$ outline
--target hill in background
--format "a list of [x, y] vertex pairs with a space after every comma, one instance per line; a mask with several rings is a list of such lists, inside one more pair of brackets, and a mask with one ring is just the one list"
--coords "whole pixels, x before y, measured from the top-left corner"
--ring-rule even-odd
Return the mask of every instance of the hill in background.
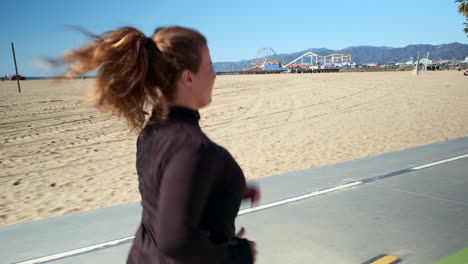
[[[416, 59], [419, 50], [421, 58], [425, 57], [429, 51], [429, 59], [435, 61], [449, 59], [462, 59], [468, 56], [468, 44], [455, 43], [436, 45], [421, 44], [417, 45], [411, 45], [401, 48], [384, 47], [362, 46], [353, 46], [338, 50], [332, 50], [324, 48], [310, 48], [306, 50], [288, 54], [284, 53], [275, 55], [280, 62], [288, 63], [307, 52], [311, 51], [321, 56], [325, 56], [331, 54], [352, 54], [352, 61], [358, 64], [377, 63], [381, 64], [401, 62], [406, 62], [411, 58]], [[217, 62], [213, 64], [216, 71], [238, 70], [246, 68], [252, 60], [242, 60], [235, 62]]]

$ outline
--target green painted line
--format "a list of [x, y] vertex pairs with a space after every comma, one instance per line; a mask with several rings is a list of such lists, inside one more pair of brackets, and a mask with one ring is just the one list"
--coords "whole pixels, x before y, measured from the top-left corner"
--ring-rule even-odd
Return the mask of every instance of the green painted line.
[[465, 247], [455, 254], [449, 256], [443, 259], [442, 259], [435, 263], [433, 264], [468, 264], [468, 247]]

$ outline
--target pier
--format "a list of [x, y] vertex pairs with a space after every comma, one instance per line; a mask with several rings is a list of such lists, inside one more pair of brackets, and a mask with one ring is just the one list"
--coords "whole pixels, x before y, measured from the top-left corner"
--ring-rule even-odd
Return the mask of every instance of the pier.
[[340, 69], [338, 68], [313, 69], [303, 69], [299, 68], [297, 69], [292, 69], [288, 71], [282, 70], [250, 70], [228, 71], [218, 71], [217, 70], [216, 75], [244, 75], [263, 74], [278, 74], [299, 73], [336, 73], [340, 71]]

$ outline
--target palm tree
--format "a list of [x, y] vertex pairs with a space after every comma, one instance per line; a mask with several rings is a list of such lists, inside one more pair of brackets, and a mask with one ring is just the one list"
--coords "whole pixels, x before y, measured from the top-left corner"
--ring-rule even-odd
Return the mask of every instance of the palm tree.
[[467, 17], [468, 17], [468, 1], [466, 0], [455, 0], [456, 3], [460, 3], [458, 7], [458, 12], [462, 14]]
[[[458, 12], [462, 14], [466, 17], [468, 22], [468, 0], [455, 0], [456, 3], [459, 3], [458, 8]], [[464, 31], [467, 35], [468, 38], [468, 23], [463, 23], [465, 26]]]

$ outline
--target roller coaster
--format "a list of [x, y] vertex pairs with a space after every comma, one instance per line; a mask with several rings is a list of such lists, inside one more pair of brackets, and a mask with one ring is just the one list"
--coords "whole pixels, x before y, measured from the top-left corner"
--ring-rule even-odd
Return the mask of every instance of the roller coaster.
[[269, 48], [263, 48], [258, 51], [255, 59], [252, 59], [251, 63], [248, 66], [244, 71], [267, 71], [271, 70], [280, 71], [285, 71], [289, 69], [306, 68], [310, 68], [314, 66], [333, 67], [339, 67], [349, 65], [352, 63], [352, 54], [330, 54], [325, 56], [321, 56], [312, 52], [307, 52], [297, 58], [286, 64], [280, 62], [273, 48], [267, 47]]
[[[312, 52], [307, 52], [284, 66], [287, 67], [298, 67], [308, 65], [313, 65], [336, 66], [340, 66], [352, 64], [351, 63], [352, 54], [333, 54], [322, 56], [316, 54]], [[305, 57], [310, 59], [310, 63], [304, 62]], [[300, 60], [300, 64], [296, 62]]]

